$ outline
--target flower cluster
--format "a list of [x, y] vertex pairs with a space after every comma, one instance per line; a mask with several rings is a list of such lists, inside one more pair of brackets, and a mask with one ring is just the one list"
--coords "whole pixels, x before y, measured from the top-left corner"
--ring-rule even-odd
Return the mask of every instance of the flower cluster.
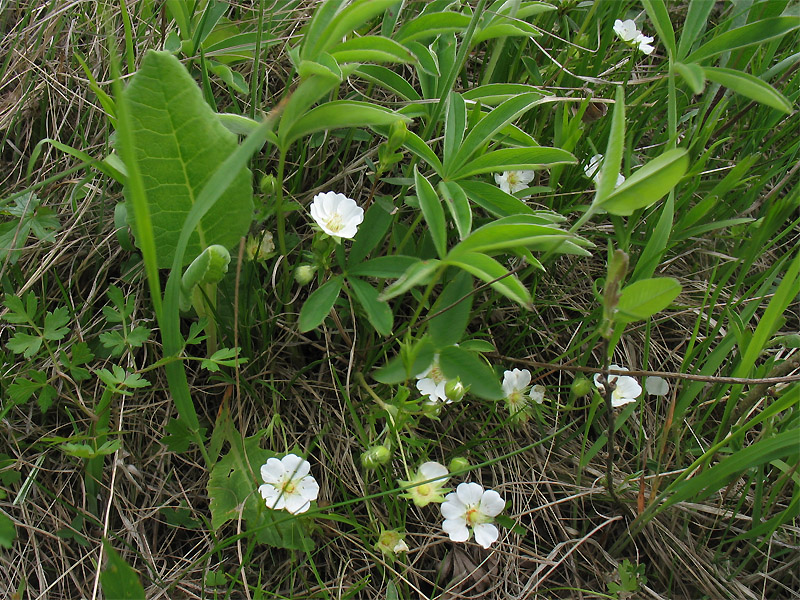
[[535, 172], [531, 170], [521, 170], [517, 171], [506, 171], [501, 174], [494, 174], [496, 184], [505, 192], [509, 194], [513, 194], [519, 191], [526, 189], [535, 176]]
[[504, 371], [504, 378], [502, 384], [506, 405], [509, 412], [511, 421], [518, 423], [526, 422], [530, 416], [532, 407], [531, 403], [540, 404], [544, 401], [545, 386], [537, 385], [529, 388], [531, 380], [531, 373], [526, 369], [516, 369]]
[[499, 531], [492, 522], [496, 516], [500, 514], [505, 506], [505, 501], [495, 490], [485, 490], [479, 483], [465, 482], [459, 484], [454, 492], [444, 488], [449, 478], [449, 470], [434, 460], [422, 464], [410, 480], [398, 482], [407, 489], [403, 497], [410, 499], [418, 506], [423, 507], [433, 502], [441, 504], [440, 510], [443, 518], [442, 528], [453, 542], [466, 542], [474, 535], [476, 542], [486, 549], [498, 539]]
[[266, 502], [267, 507], [276, 510], [284, 509], [293, 514], [303, 513], [310, 508], [310, 503], [318, 498], [319, 486], [314, 477], [310, 475], [310, 463], [301, 457], [294, 454], [289, 454], [280, 459], [272, 457], [259, 469], [264, 483], [257, 489]]
[[[642, 392], [642, 388], [634, 378], [629, 376], [622, 376], [610, 374], [608, 378], [609, 383], [614, 384], [614, 388], [611, 398], [611, 403], [612, 407], [616, 408], [635, 401]], [[594, 382], [601, 394], [605, 392], [605, 387], [600, 381], [602, 374], [598, 373], [594, 375]], [[623, 371], [627, 370], [617, 365], [613, 364], [609, 366], [609, 370]]]
[[[600, 172], [604, 159], [603, 154], [594, 154], [584, 168], [584, 172], [587, 177], [594, 180], [595, 184], [599, 185]], [[617, 174], [617, 179], [615, 184], [615, 188], [620, 186], [625, 181], [625, 177], [621, 174]]]
[[653, 52], [654, 48], [651, 44], [654, 38], [644, 35], [636, 26], [635, 22], [630, 19], [624, 21], [617, 19], [614, 24], [614, 30], [621, 40], [631, 46], [636, 47], [644, 54], [649, 55]]

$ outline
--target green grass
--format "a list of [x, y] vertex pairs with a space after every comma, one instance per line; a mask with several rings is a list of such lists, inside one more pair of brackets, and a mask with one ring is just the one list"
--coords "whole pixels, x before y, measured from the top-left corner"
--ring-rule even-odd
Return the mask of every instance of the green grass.
[[[0, 419], [0, 596], [12, 598], [112, 598], [114, 569], [130, 578], [129, 597], [166, 598], [647, 598], [794, 597], [798, 582], [800, 318], [798, 128], [800, 16], [792, 2], [718, 3], [694, 1], [506, 3], [514, 18], [497, 15], [503, 2], [261, 0], [243, 4], [192, 2], [47, 3], [36, 10], [14, 1], [0, 11]], [[137, 78], [147, 51], [166, 49], [179, 58], [199, 106], [224, 114], [240, 145], [211, 168], [187, 173], [198, 202], [174, 223], [148, 215], [165, 145], [142, 145], [144, 100], [121, 92]], [[226, 277], [194, 295], [196, 309], [179, 313], [183, 269], [197, 256], [189, 236], [214, 205], [223, 229], [228, 185], [245, 164], [252, 173], [253, 217], [240, 230], [255, 239], [273, 235], [275, 247], [264, 260], [246, 260], [245, 241], [232, 244]], [[446, 484], [475, 481], [506, 499], [497, 542], [488, 549], [449, 540], [436, 502], [420, 508], [400, 494], [422, 462], [468, 461]], [[257, 490], [262, 463], [291, 452], [308, 458], [320, 496], [302, 516], [268, 509]], [[612, 411], [591, 383], [587, 394], [574, 389], [613, 362], [635, 372], [637, 381], [658, 372], [671, 384], [666, 397], [647, 395]], [[369, 212], [354, 241], [323, 238], [308, 212], [313, 196], [330, 190], [343, 193]], [[461, 402], [426, 408], [414, 384], [436, 354], [447, 377], [472, 385]], [[512, 368], [527, 369], [546, 390], [544, 403], [510, 414], [499, 383]], [[630, 19], [655, 42], [649, 57], [628, 46], [613, 32], [614, 19]], [[535, 166], [529, 192], [501, 195], [493, 173]], [[408, 552], [393, 556], [375, 548], [380, 532], [391, 528], [405, 534]], [[361, 453], [382, 444], [390, 451], [377, 465], [363, 466]], [[599, 152], [609, 164], [595, 182], [584, 167]], [[183, 149], [202, 151], [205, 128], [194, 127], [188, 140]], [[625, 251], [629, 267], [614, 273], [613, 251]], [[310, 282], [294, 280], [300, 265], [315, 267]], [[157, 254], [176, 249], [178, 256], [163, 269]], [[662, 304], [647, 296], [677, 286]], [[615, 193], [617, 171], [629, 182]], [[122, 204], [138, 223], [129, 229]], [[637, 183], [642, 168], [655, 171]]]

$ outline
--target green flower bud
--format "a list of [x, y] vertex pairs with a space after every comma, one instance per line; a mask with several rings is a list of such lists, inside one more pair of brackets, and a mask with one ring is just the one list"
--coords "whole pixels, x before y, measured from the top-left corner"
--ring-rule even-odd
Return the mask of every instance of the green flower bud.
[[448, 465], [449, 472], [458, 472], [463, 471], [467, 469], [471, 466], [469, 461], [463, 457], [454, 457]]
[[371, 447], [361, 454], [361, 462], [363, 467], [369, 469], [374, 469], [383, 464], [387, 463], [391, 458], [392, 454], [389, 448], [382, 445], [377, 445], [372, 447]]
[[273, 233], [266, 231], [256, 236], [248, 235], [246, 240], [245, 251], [246, 258], [251, 261], [256, 260], [266, 260], [272, 257], [275, 251], [275, 247], [273, 239]]
[[575, 397], [582, 397], [590, 393], [592, 389], [592, 386], [589, 380], [585, 377], [581, 375], [577, 375], [574, 379], [571, 385], [571, 394]]
[[278, 183], [276, 178], [272, 175], [267, 175], [261, 178], [260, 185], [260, 189], [262, 193], [269, 195], [274, 195], [277, 189]]
[[459, 378], [448, 380], [445, 386], [445, 395], [450, 401], [457, 402], [463, 399], [468, 390], [461, 382]]
[[294, 278], [297, 283], [302, 286], [307, 285], [313, 278], [316, 270], [316, 266], [305, 264], [297, 267], [294, 273]]
[[383, 530], [380, 535], [378, 541], [375, 545], [375, 549], [386, 555], [391, 556], [401, 552], [407, 552], [409, 549], [404, 540], [404, 535], [395, 530]]

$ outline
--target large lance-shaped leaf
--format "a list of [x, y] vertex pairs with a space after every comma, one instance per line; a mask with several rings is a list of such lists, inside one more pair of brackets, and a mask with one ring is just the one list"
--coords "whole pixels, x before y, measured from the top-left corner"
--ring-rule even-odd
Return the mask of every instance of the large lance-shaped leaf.
[[530, 170], [560, 164], [566, 164], [578, 162], [572, 154], [559, 148], [543, 147], [534, 147], [532, 148], [511, 148], [498, 150], [484, 154], [467, 163], [451, 175], [451, 179], [460, 179], [483, 173], [519, 170]]
[[[216, 169], [237, 147], [236, 136], [226, 129], [203, 99], [202, 94], [192, 78], [178, 60], [169, 53], [149, 51], [125, 93], [130, 108], [135, 157], [141, 172], [152, 220], [159, 268], [170, 268], [184, 220], [210, 177]], [[183, 264], [187, 264], [214, 243], [230, 249], [247, 232], [253, 217], [252, 183], [250, 170], [243, 167], [212, 208], [204, 216], [190, 238]], [[134, 210], [128, 206], [129, 219], [133, 221]]]
[[793, 16], [784, 16], [765, 19], [736, 28], [714, 37], [708, 42], [689, 55], [684, 62], [699, 62], [707, 58], [736, 49], [762, 43], [782, 36], [800, 27], [800, 20]]
[[712, 67], [704, 67], [702, 70], [706, 78], [760, 103], [782, 111], [788, 114], [792, 112], [793, 106], [789, 100], [767, 83], [762, 80], [747, 73], [731, 69]]

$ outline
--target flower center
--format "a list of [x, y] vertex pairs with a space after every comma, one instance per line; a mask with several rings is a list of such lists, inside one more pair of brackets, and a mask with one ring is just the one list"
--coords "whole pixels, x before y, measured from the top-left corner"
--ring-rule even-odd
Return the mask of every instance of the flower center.
[[418, 495], [424, 497], [430, 495], [432, 490], [431, 489], [431, 485], [429, 484], [423, 484], [419, 486], [416, 489]]
[[516, 185], [520, 183], [520, 180], [518, 172], [514, 171], [510, 171], [508, 174], [507, 179], [509, 184], [512, 185]]
[[482, 523], [484, 521], [483, 516], [479, 509], [476, 505], [468, 507], [468, 508], [465, 514], [465, 520], [468, 525], [473, 527], [478, 524]]
[[285, 495], [290, 495], [295, 494], [296, 490], [296, 483], [292, 480], [288, 480], [283, 484], [282, 489]]
[[437, 385], [447, 380], [446, 379], [440, 367], [437, 365], [433, 367], [428, 375], [428, 377], [434, 381]]
[[328, 218], [326, 222], [327, 227], [332, 231], [337, 232], [344, 228], [344, 224], [341, 216], [337, 213]]

